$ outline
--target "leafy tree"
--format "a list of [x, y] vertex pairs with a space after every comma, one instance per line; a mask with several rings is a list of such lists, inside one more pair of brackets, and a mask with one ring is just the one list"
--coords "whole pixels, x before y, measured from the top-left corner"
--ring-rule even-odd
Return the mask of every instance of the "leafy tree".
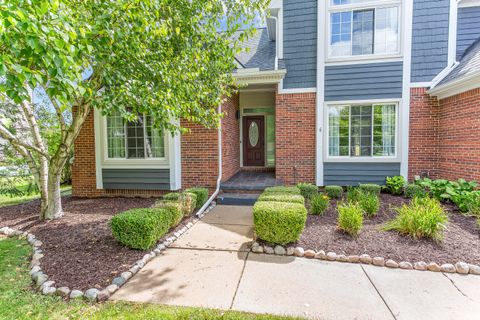
[[[210, 127], [216, 127], [221, 116], [215, 111], [222, 98], [234, 92], [234, 81], [231, 73], [235, 67], [234, 56], [239, 50], [239, 43], [254, 32], [252, 28], [238, 31], [266, 8], [268, 0], [86, 0], [11, 0], [0, 2], [0, 101], [3, 105], [0, 117], [0, 135], [25, 159], [37, 182], [41, 196], [41, 219], [52, 219], [62, 215], [59, 184], [61, 173], [83, 124], [89, 113], [96, 107], [105, 115], [118, 110], [127, 120], [134, 120], [139, 112], [152, 114], [156, 127], [173, 133], [184, 131], [175, 120], [182, 118]], [[48, 145], [41, 129], [34, 94], [34, 90], [44, 90], [49, 97], [60, 132], [59, 143], [55, 146]], [[71, 122], [65, 119], [65, 114], [72, 112]]]

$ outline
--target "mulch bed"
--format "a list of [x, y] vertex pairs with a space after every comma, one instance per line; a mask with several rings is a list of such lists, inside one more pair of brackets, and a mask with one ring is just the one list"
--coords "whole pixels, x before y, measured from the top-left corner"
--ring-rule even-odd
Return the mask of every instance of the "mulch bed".
[[[130, 249], [121, 245], [113, 238], [109, 224], [110, 218], [117, 213], [133, 208], [150, 207], [157, 199], [147, 198], [113, 198], [81, 199], [69, 197], [63, 197], [64, 216], [58, 220], [43, 222], [38, 220], [40, 205], [38, 200], [30, 202], [25, 204], [0, 208], [0, 227], [6, 226], [24, 231], [28, 231], [32, 233], [43, 242], [42, 249], [45, 256], [41, 261], [42, 270], [49, 276], [49, 280], [56, 281], [56, 287], [66, 286], [72, 289], [85, 290], [91, 288], [103, 288], [111, 284], [112, 279], [130, 268], [135, 262], [143, 257], [146, 252]], [[193, 218], [186, 218], [176, 229], [180, 229]], [[175, 231], [172, 231], [163, 238], [169, 237]]]
[[387, 194], [381, 194], [381, 207], [378, 214], [372, 218], [365, 217], [363, 229], [357, 239], [353, 238], [349, 235], [337, 230], [337, 223], [336, 200], [332, 200], [331, 205], [323, 216], [309, 215], [304, 232], [296, 245], [308, 249], [331, 251], [338, 254], [353, 255], [368, 254], [373, 257], [378, 256], [397, 261], [404, 261], [413, 262], [424, 261], [428, 263], [432, 261], [439, 264], [448, 263], [455, 263], [459, 261], [480, 265], [480, 232], [476, 227], [474, 217], [465, 217], [451, 205], [443, 205], [449, 214], [449, 222], [445, 231], [443, 241], [439, 243], [427, 239], [416, 240], [392, 231], [382, 231], [382, 226], [389, 220], [393, 219], [397, 213], [392, 208], [409, 203], [408, 199]]

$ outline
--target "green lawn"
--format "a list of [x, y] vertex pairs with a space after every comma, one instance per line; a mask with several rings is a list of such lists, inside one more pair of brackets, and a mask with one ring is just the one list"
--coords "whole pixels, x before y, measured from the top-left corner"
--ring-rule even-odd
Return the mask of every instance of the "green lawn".
[[[36, 193], [22, 196], [16, 196], [12, 197], [8, 195], [4, 195], [0, 194], [0, 207], [15, 205], [34, 200], [39, 198], [39, 194]], [[69, 195], [71, 192], [71, 186], [61, 186], [62, 195]], [[29, 184], [25, 184], [18, 187], [17, 188], [25, 192]]]
[[30, 246], [23, 240], [0, 237], [0, 319], [135, 319], [260, 319], [287, 319], [287, 318], [265, 315], [255, 315], [229, 311], [225, 312], [214, 310], [195, 308], [171, 307], [147, 304], [119, 303], [110, 302], [99, 304], [89, 304], [83, 301], [76, 301], [66, 302], [57, 297], [46, 297], [31, 290], [31, 281], [28, 269], [31, 252]]

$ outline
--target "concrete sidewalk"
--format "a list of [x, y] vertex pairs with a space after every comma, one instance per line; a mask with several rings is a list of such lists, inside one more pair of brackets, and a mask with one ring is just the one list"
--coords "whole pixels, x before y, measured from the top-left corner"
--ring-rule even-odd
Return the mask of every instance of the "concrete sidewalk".
[[170, 248], [154, 259], [113, 296], [112, 300], [120, 300], [200, 307], [295, 316], [319, 319], [480, 319], [480, 277], [382, 268], [366, 265], [343, 263], [250, 253], [248, 248], [252, 241], [253, 225], [251, 207], [217, 206], [214, 210], [181, 237]]

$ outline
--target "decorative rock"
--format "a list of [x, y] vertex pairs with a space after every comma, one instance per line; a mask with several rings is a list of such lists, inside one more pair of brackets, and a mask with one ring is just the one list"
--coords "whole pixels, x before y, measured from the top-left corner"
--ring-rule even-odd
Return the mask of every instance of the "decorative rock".
[[95, 302], [97, 299], [98, 294], [100, 291], [98, 289], [92, 288], [85, 291], [85, 298], [91, 302]]
[[7, 227], [3, 227], [1, 228], [0, 229], [0, 234], [5, 234], [5, 231], [9, 228]]
[[48, 277], [48, 276], [42, 273], [36, 278], [35, 282], [37, 287], [39, 287], [44, 283], [47, 281]]
[[39, 247], [42, 246], [43, 242], [42, 244], [42, 241], [38, 240], [35, 240], [32, 245], [35, 247]]
[[371, 264], [372, 262], [372, 258], [367, 254], [364, 254], [360, 255], [360, 262], [364, 264]]
[[348, 262], [353, 263], [358, 263], [360, 261], [360, 257], [357, 255], [352, 255], [348, 256]]
[[421, 261], [419, 262], [415, 262], [414, 264], [414, 268], [415, 270], [424, 271], [428, 270], [427, 264], [425, 262]]
[[45, 287], [41, 290], [42, 294], [47, 295], [51, 295], [55, 294], [56, 290], [56, 288], [55, 287], [47, 286]]
[[289, 256], [290, 256], [294, 255], [295, 248], [293, 247], [288, 247], [286, 250], [286, 255]]
[[374, 257], [372, 260], [373, 265], [378, 266], [382, 266], [382, 268], [385, 264], [385, 259], [382, 257]]
[[70, 293], [70, 289], [67, 287], [59, 287], [61, 288], [57, 288], [55, 294], [57, 295], [65, 298], [68, 297], [69, 293]]
[[151, 260], [153, 258], [151, 254], [145, 254], [142, 259], [142, 260], [145, 264]]
[[98, 292], [97, 296], [97, 300], [100, 302], [105, 301], [109, 299], [111, 294], [110, 293], [107, 289], [105, 289]]
[[455, 266], [457, 273], [462, 274], [468, 274], [469, 272], [469, 265], [467, 263], [463, 262], [457, 262], [455, 265]]
[[135, 274], [140, 270], [139, 266], [135, 265], [129, 269], [129, 272], [133, 273], [131, 274]]
[[45, 256], [42, 254], [36, 254], [38, 253], [34, 254], [33, 253], [32, 260], [39, 260]]
[[33, 266], [29, 273], [32, 275], [37, 272], [41, 271], [41, 270], [40, 266]]
[[119, 286], [115, 284], [112, 284], [108, 286], [104, 289], [106, 290], [111, 294], [112, 294], [118, 290], [119, 288]]
[[192, 221], [191, 223], [190, 221], [187, 225], [187, 228], [191, 228], [193, 225]]
[[53, 286], [55, 283], [55, 281], [46, 281], [40, 286], [40, 290], [43, 291], [44, 288]]
[[303, 248], [299, 247], [296, 247], [294, 250], [294, 255], [298, 257], [303, 257], [305, 252]]
[[121, 287], [124, 283], [125, 285], [126, 280], [123, 277], [119, 276], [121, 277], [117, 277], [112, 280], [112, 284], [114, 284], [118, 286], [119, 287]]
[[390, 259], [386, 261], [385, 265], [390, 268], [398, 268], [399, 266], [397, 262], [391, 259]]
[[446, 264], [442, 264], [441, 267], [441, 271], [447, 273], [455, 273], [456, 271], [456, 269], [454, 265], [452, 264], [448, 264], [448, 263]]
[[181, 234], [178, 232], [176, 232], [174, 233], [175, 237], [177, 237], [178, 238]]
[[32, 281], [33, 280], [35, 282], [36, 282], [39, 276], [43, 275], [43, 272], [42, 271], [38, 271], [31, 274]]
[[83, 292], [79, 290], [72, 290], [70, 294], [70, 299], [75, 299], [83, 297]]
[[413, 265], [409, 262], [408, 262], [403, 261], [399, 263], [399, 267], [402, 269], [408, 270], [412, 270], [413, 269]]
[[2, 230], [1, 234], [2, 233], [8, 236], [12, 235], [14, 232], [14, 230], [8, 227], [5, 227], [0, 230]]
[[154, 249], [153, 253], [155, 253], [155, 255], [159, 255], [161, 252], [162, 251], [158, 249]]
[[16, 236], [22, 236], [23, 232], [19, 230], [14, 230], [11, 235]]
[[430, 271], [436, 272], [440, 272], [441, 271], [441, 267], [436, 263], [435, 262], [431, 262], [427, 265], [427, 269]]
[[30, 267], [32, 268], [36, 266], [40, 266], [40, 261], [35, 259], [32, 259], [30, 263]]
[[157, 247], [157, 249], [161, 251], [165, 250], [166, 247], [162, 244], [159, 244]]
[[326, 254], [324, 250], [321, 250], [317, 252], [314, 258], [317, 259], [324, 260], [328, 259], [327, 258]]
[[469, 266], [469, 273], [472, 274], [476, 275], [480, 275], [480, 266], [471, 264]]
[[343, 262], [348, 262], [348, 257], [346, 255], [342, 254], [338, 255], [337, 254], [336, 261]]
[[306, 250], [304, 253], [304, 257], [309, 258], [314, 258], [314, 257], [316, 253], [314, 250]]
[[276, 245], [274, 249], [274, 253], [277, 255], [285, 255], [286, 253], [286, 251], [284, 247], [279, 245]]
[[121, 273], [121, 275], [119, 275], [127, 281], [134, 275], [130, 272], [129, 271]]
[[170, 246], [172, 242], [168, 240], [165, 240], [163, 243], [163, 244], [165, 247], [169, 247]]
[[327, 256], [327, 260], [332, 261], [336, 260], [336, 253], [334, 252], [329, 252], [325, 255]]
[[137, 265], [139, 269], [143, 268], [145, 266], [145, 262], [141, 260], [138, 260], [136, 263], [136, 267]]
[[274, 253], [274, 249], [272, 247], [268, 246], [264, 246], [264, 253], [268, 254], [272, 254]]
[[263, 253], [264, 251], [264, 250], [263, 246], [258, 245], [258, 242], [256, 247], [255, 244], [252, 248], [252, 252], [257, 253]]

